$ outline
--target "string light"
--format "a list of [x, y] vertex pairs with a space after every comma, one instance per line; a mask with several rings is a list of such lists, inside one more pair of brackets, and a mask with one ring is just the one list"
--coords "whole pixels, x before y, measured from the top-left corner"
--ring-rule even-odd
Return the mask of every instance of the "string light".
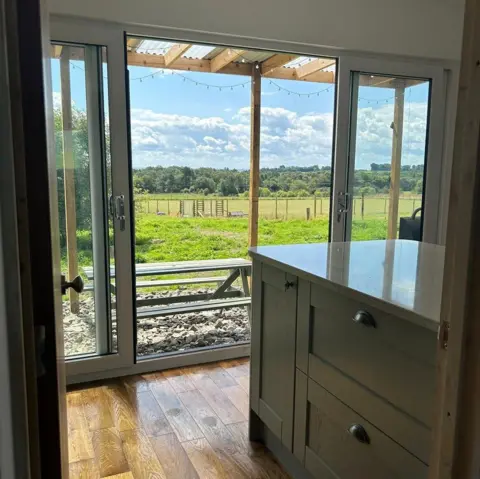
[[379, 104], [384, 102], [387, 103], [392, 100], [395, 99], [395, 95], [392, 96], [387, 98], [379, 99], [375, 99], [359, 97], [358, 99], [361, 101], [366, 101], [368, 104], [373, 103]]
[[319, 96], [321, 92], [322, 93], [331, 91], [334, 87], [333, 85], [328, 86], [328, 87], [321, 90], [309, 92], [297, 92], [283, 87], [277, 83], [269, 79], [269, 83], [277, 88], [277, 91], [283, 91], [288, 93], [288, 95], [295, 95], [299, 97], [304, 97]]

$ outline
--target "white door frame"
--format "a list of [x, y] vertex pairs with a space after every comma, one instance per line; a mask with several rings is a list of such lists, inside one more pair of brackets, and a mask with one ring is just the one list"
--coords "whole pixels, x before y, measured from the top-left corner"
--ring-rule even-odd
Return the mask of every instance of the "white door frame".
[[86, 28], [85, 25], [79, 26], [73, 22], [56, 21], [54, 18], [51, 24], [51, 41], [97, 45], [106, 47], [107, 51], [108, 91], [112, 180], [112, 196], [124, 195], [125, 201], [125, 215], [127, 219], [121, 231], [115, 219], [114, 238], [116, 294], [117, 353], [99, 356], [86, 356], [81, 358], [67, 359], [67, 376], [81, 375], [125, 367], [135, 364], [133, 319], [135, 315], [134, 306], [132, 259], [132, 237], [131, 224], [129, 220], [131, 214], [130, 181], [130, 170], [127, 121], [126, 86], [125, 76], [118, 73], [125, 71], [124, 33], [117, 28], [99, 27], [95, 25]]
[[353, 73], [357, 72], [430, 79], [431, 85], [426, 166], [426, 175], [424, 205], [423, 241], [431, 243], [439, 243], [439, 221], [441, 216], [440, 205], [442, 178], [443, 150], [443, 139], [445, 115], [446, 89], [446, 71], [441, 66], [425, 65], [410, 62], [390, 61], [344, 56], [340, 56], [338, 72], [337, 128], [335, 142], [334, 176], [332, 192], [333, 205], [332, 210], [331, 235], [332, 241], [349, 241], [351, 236], [352, 211], [338, 217], [337, 213], [342, 199], [338, 192], [345, 192], [353, 195], [353, 171], [350, 165], [354, 165], [355, 152], [354, 147], [354, 130], [356, 125], [352, 125], [352, 113], [357, 106], [354, 97]]

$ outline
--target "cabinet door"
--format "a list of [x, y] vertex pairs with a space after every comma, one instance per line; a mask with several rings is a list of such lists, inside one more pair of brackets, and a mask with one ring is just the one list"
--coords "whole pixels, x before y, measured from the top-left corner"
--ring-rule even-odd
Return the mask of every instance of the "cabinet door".
[[297, 290], [297, 278], [274, 267], [255, 261], [253, 267], [251, 366], [251, 407], [264, 423], [282, 442], [290, 451], [292, 450], [295, 373], [295, 345]]

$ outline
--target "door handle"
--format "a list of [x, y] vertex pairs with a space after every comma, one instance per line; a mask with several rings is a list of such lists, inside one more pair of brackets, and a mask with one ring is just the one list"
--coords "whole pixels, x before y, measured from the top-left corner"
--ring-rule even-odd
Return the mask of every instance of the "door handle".
[[119, 221], [120, 231], [124, 231], [125, 229], [126, 224], [125, 207], [125, 199], [124, 195], [119, 195], [114, 197], [114, 204], [115, 218]]
[[66, 281], [66, 279], [65, 275], [61, 275], [61, 289], [62, 295], [66, 294], [68, 288], [71, 288], [78, 293], [82, 292], [84, 288], [84, 284], [83, 280], [81, 276], [77, 276], [71, 281]]

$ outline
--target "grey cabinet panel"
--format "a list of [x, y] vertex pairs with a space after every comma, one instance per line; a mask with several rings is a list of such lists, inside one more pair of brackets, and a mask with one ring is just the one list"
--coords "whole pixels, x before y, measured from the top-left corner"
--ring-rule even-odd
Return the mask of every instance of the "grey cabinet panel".
[[294, 428], [294, 454], [301, 463], [305, 464], [306, 430], [307, 432], [307, 405], [308, 379], [306, 375], [297, 368], [296, 374], [295, 393], [295, 405]]
[[[394, 477], [400, 479], [422, 479], [427, 477], [428, 467], [389, 438], [362, 417], [357, 414], [312, 380], [308, 380], [308, 408], [307, 447], [321, 459], [337, 476], [342, 478], [371, 479], [382, 479]], [[364, 433], [366, 442], [362, 442], [349, 431], [354, 425]], [[315, 475], [314, 470], [309, 471]]]
[[348, 377], [338, 372], [333, 366], [310, 354], [309, 376], [335, 396], [362, 416], [425, 463], [428, 463], [430, 451], [431, 430], [427, 427], [394, 407], [389, 403]]
[[252, 350], [251, 407], [272, 432], [279, 437], [288, 450], [292, 451], [293, 443], [294, 392], [295, 380], [295, 348], [297, 293], [297, 278], [275, 268], [255, 262], [253, 271], [252, 340]]
[[[369, 309], [338, 294], [328, 295], [321, 290], [319, 294], [311, 294], [314, 303], [311, 333], [311, 353], [368, 388], [414, 418], [428, 426], [432, 424], [432, 407], [435, 390], [435, 369], [431, 363], [435, 359], [436, 338], [434, 333], [411, 323], [375, 310]], [[359, 309], [371, 313], [376, 323], [375, 329], [355, 322], [351, 319]]]
[[323, 460], [308, 447], [306, 447], [305, 458], [305, 466], [307, 470], [312, 474], [315, 479], [342, 479], [334, 473], [326, 464]]
[[297, 313], [297, 339], [296, 362], [296, 367], [308, 375], [308, 359], [310, 338], [311, 306], [311, 283], [303, 279], [299, 279], [298, 286]]

